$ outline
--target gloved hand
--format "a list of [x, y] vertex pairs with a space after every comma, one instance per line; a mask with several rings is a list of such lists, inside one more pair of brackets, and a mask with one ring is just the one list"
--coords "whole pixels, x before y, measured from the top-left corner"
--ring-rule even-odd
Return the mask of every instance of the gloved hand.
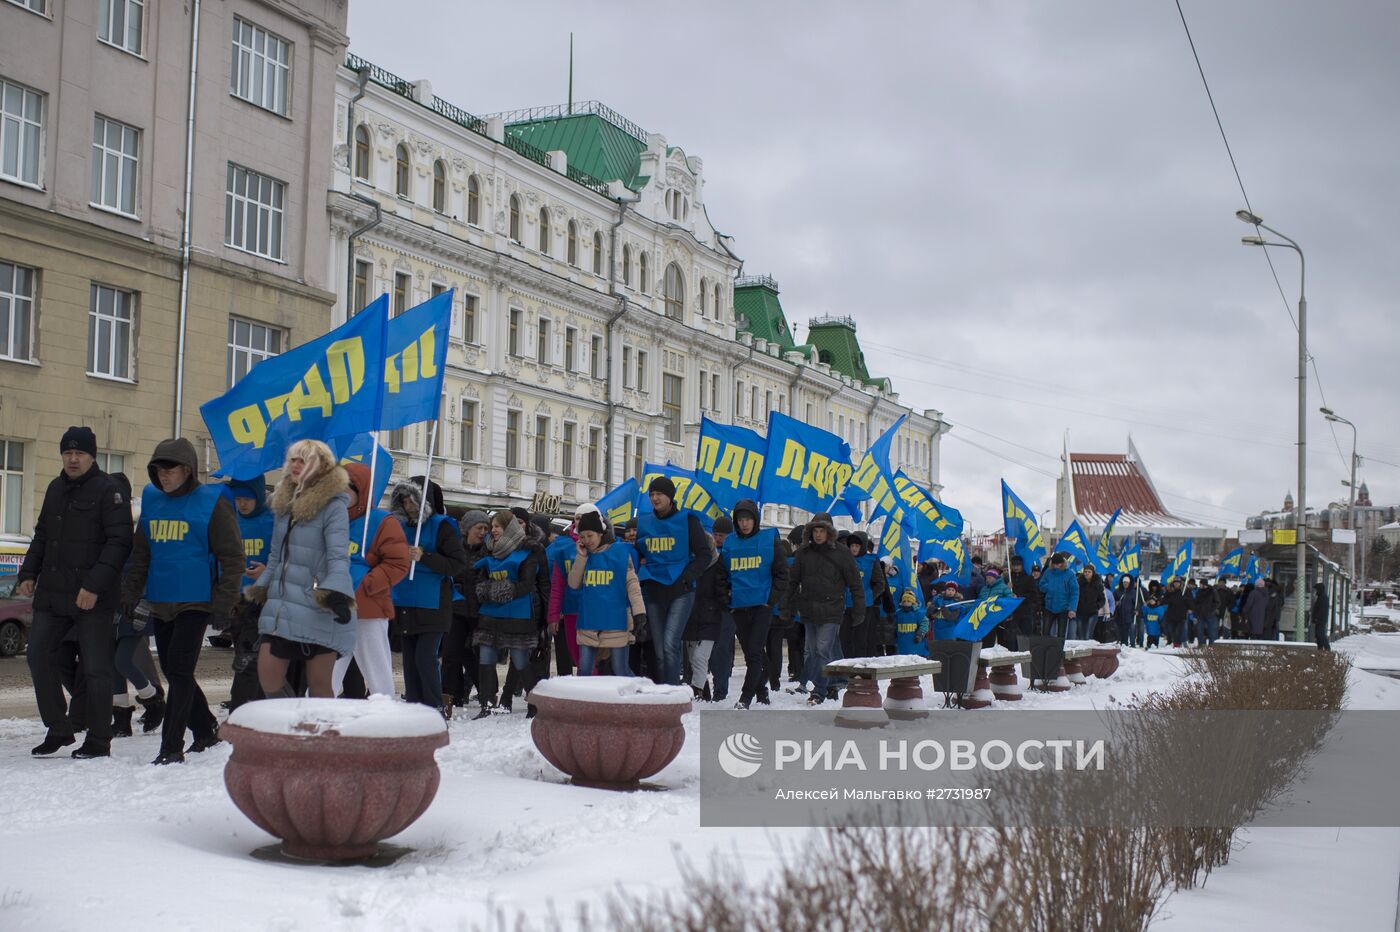
[[337, 624], [348, 624], [352, 617], [352, 603], [349, 597], [338, 591], [327, 589], [317, 589], [316, 594], [316, 601], [323, 607], [331, 611]]
[[129, 617], [131, 621], [132, 629], [137, 632], [141, 632], [146, 629], [152, 616], [151, 608], [147, 601], [142, 600], [133, 608]]
[[633, 615], [632, 624], [632, 631], [635, 641], [640, 643], [645, 640], [649, 622], [648, 617], [645, 613]]

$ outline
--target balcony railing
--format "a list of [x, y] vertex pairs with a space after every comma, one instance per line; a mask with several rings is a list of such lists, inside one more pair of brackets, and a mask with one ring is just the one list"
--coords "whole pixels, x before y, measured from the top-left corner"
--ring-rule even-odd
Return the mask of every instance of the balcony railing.
[[852, 331], [856, 331], [856, 322], [852, 317], [844, 315], [826, 315], [809, 319], [809, 328], [814, 327], [830, 325], [837, 325], [849, 327]]
[[566, 105], [555, 105], [507, 111], [491, 115], [501, 118], [507, 125], [582, 115], [593, 115], [598, 116], [629, 135], [643, 145], [647, 143], [647, 132], [637, 124], [596, 100], [589, 100]]
[[761, 287], [769, 289], [775, 293], [779, 292], [778, 282], [771, 275], [752, 275], [738, 277], [734, 283], [734, 288], [753, 287]]

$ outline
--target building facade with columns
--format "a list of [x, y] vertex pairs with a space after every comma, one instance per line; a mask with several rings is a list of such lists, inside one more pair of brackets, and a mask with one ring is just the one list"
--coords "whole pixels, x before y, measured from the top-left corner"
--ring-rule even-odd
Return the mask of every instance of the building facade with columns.
[[[846, 436], [856, 453], [906, 410], [886, 380], [868, 378], [837, 347], [768, 337], [774, 322], [747, 309], [756, 296], [783, 316], [772, 279], [735, 281], [742, 264], [730, 239], [712, 223], [706, 207], [703, 161], [596, 102], [479, 117], [433, 95], [429, 81], [408, 81], [351, 55], [337, 75], [327, 278], [338, 283], [337, 322], [386, 293], [396, 314], [449, 287], [455, 291], [442, 414], [435, 431], [430, 422], [380, 435], [395, 455], [395, 476], [422, 474], [433, 451], [431, 471], [450, 505], [500, 507], [556, 496], [561, 512], [598, 497], [649, 462], [692, 467], [702, 417], [765, 430], [769, 410], [787, 413]], [[949, 428], [936, 410], [910, 414], [894, 457], [920, 483], [938, 490], [938, 437]], [[773, 508], [767, 519], [784, 524], [804, 517]], [[841, 323], [854, 343], [854, 320]]]

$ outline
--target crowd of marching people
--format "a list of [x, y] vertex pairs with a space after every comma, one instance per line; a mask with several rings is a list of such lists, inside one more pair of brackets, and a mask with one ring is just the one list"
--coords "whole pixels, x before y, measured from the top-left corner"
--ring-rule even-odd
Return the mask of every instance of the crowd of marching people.
[[[1013, 613], [988, 633], [983, 644], [1016, 647], [1021, 636], [1046, 635], [1143, 647], [1207, 645], [1222, 637], [1278, 639], [1284, 594], [1275, 581], [1261, 578], [1247, 586], [1174, 578], [1166, 586], [1128, 574], [1104, 579], [1090, 563], [1076, 571], [1064, 552], [1027, 568], [1017, 556], [1004, 567], [973, 556], [970, 575], [958, 579], [940, 562], [928, 560], [904, 586], [865, 531], [839, 531], [825, 512], [785, 534], [762, 524], [762, 508], [746, 499], [707, 527], [698, 514], [678, 508], [673, 480], [657, 476], [646, 491], [648, 509], [618, 528], [609, 525], [596, 506], [585, 503], [570, 520], [534, 515], [522, 508], [449, 516], [438, 485], [421, 476], [396, 484], [379, 509], [369, 466], [338, 462], [325, 443], [306, 439], [290, 446], [282, 476], [269, 495], [263, 479], [201, 484], [196, 448], [182, 437], [161, 442], [150, 459], [135, 522], [130, 481], [99, 469], [93, 431], [73, 426], [61, 439], [62, 472], [48, 487], [31, 545], [18, 573], [19, 593], [35, 598], [28, 662], [46, 737], [33, 754], [52, 755], [86, 735], [74, 758], [108, 757], [112, 738], [132, 735], [137, 704], [143, 732], [162, 732], [157, 764], [174, 764], [219, 743], [218, 720], [194, 675], [208, 628], [226, 632], [234, 647], [230, 709], [263, 697], [395, 695], [392, 644], [402, 650], [403, 700], [439, 709], [447, 720], [512, 712], [514, 702], [551, 674], [646, 676], [658, 683], [690, 686], [697, 701], [728, 703], [737, 643], [746, 667], [734, 707], [766, 706], [779, 689], [807, 695], [810, 706], [837, 698], [845, 682], [824, 672], [840, 658], [925, 653], [975, 604], [995, 595], [1020, 600]], [[1313, 617], [1327, 617], [1326, 593], [1319, 584]]]

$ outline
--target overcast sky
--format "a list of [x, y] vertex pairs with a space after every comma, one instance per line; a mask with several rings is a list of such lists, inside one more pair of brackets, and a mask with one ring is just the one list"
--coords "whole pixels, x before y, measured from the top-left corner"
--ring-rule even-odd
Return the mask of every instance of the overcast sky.
[[[409, 79], [430, 78], [436, 94], [476, 114], [566, 101], [569, 30], [575, 32], [575, 100], [598, 99], [704, 161], [708, 215], [734, 242], [748, 272], [774, 275], [789, 317], [802, 335], [809, 316], [852, 314], [873, 373], [891, 376], [903, 403], [940, 410], [955, 426], [941, 448], [944, 497], [980, 529], [998, 524], [998, 479], [1004, 476], [1034, 509], [1051, 508], [1065, 431], [1074, 452], [1123, 452], [1130, 431], [1168, 505], [1180, 514], [1239, 528], [1245, 515], [1277, 507], [1296, 484], [1296, 335], [1262, 250], [1239, 244], [1252, 230], [1232, 216], [1244, 204], [1173, 2], [946, 2], [466, 3], [350, 0], [351, 50]], [[1254, 211], [1307, 252], [1310, 345], [1329, 404], [1356, 423], [1373, 501], [1400, 503], [1400, 463], [1399, 193], [1400, 5], [1388, 2], [1182, 2]], [[1343, 498], [1351, 431], [1339, 428], [1340, 455], [1310, 381], [1309, 503]], [[1300, 268], [1293, 252], [1279, 250], [1273, 258], [1289, 307], [1297, 307]]]

